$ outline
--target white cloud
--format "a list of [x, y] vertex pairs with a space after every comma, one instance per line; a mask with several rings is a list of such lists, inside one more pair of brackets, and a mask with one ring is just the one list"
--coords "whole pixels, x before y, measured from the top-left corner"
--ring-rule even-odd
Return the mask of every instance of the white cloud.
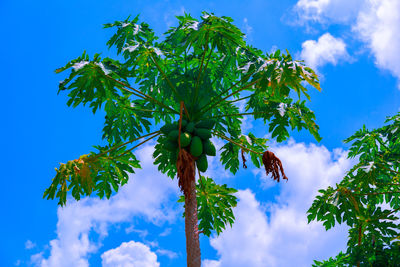
[[172, 228], [166, 228], [163, 232], [158, 235], [162, 237], [170, 235], [172, 231]]
[[243, 19], [244, 29], [244, 33], [247, 39], [251, 41], [252, 39], [252, 37], [253, 27], [250, 26], [248, 22], [248, 19], [246, 17]]
[[228, 228], [222, 233], [220, 237], [210, 239], [211, 246], [217, 250], [220, 257], [219, 259], [221, 266], [255, 266], [271, 266], [273, 263], [268, 260], [267, 255], [268, 254], [266, 249], [272, 245], [267, 232], [268, 230], [267, 218], [264, 212], [260, 209], [259, 204], [255, 199], [254, 194], [249, 190], [237, 192], [237, 196], [240, 200], [235, 211], [236, 220], [232, 228]]
[[309, 22], [316, 22], [324, 24], [327, 23], [348, 23], [354, 20], [358, 13], [360, 7], [365, 0], [350, 0], [352, 1], [344, 0], [299, 0], [294, 7], [294, 11], [298, 14], [298, 19], [297, 23], [302, 24]]
[[375, 57], [377, 66], [381, 68], [389, 71], [400, 80], [400, 1], [396, 0], [383, 0], [379, 1], [375, 0], [368, 0], [363, 10], [359, 13], [356, 26], [353, 29], [368, 46]]
[[159, 267], [160, 265], [157, 259], [157, 255], [151, 251], [149, 247], [139, 242], [129, 241], [131, 242], [124, 242], [118, 247], [114, 249], [109, 250], [105, 252], [101, 255], [103, 267], [123, 267], [127, 266], [154, 267]]
[[145, 229], [146, 230], [134, 229], [136, 228], [132, 225], [126, 228], [125, 229], [125, 233], [127, 234], [132, 233], [136, 233], [143, 239], [148, 235], [148, 231]]
[[33, 255], [31, 255], [29, 263], [30, 263], [30, 265], [36, 266], [40, 266], [41, 263], [43, 259], [43, 253], [45, 252], [39, 252], [41, 253], [37, 253]]
[[[101, 245], [101, 240], [108, 235], [108, 227], [112, 224], [132, 221], [133, 216], [140, 216], [144, 219], [158, 225], [175, 219], [179, 211], [173, 209], [176, 202], [178, 191], [177, 181], [160, 174], [157, 169], [153, 164], [152, 154], [153, 150], [153, 146], [146, 146], [141, 149], [136, 154], [141, 161], [142, 169], [131, 175], [128, 183], [121, 188], [119, 192], [108, 200], [102, 200], [94, 198], [86, 198], [76, 202], [72, 201], [68, 202], [66, 207], [58, 209], [57, 238], [50, 242], [50, 256], [47, 258], [42, 257], [40, 261], [36, 258], [36, 265], [45, 267], [48, 266], [55, 266], [59, 267], [68, 266], [88, 266], [88, 254], [96, 252]], [[101, 238], [96, 242], [89, 239], [89, 234], [93, 231], [97, 232]], [[132, 228], [127, 230], [137, 232], [138, 230]]]
[[[400, 89], [400, 1], [396, 0], [354, 0], [350, 1], [346, 0], [299, 0], [296, 4], [293, 9], [300, 20], [289, 18], [291, 21], [295, 20], [295, 23], [308, 26], [307, 22], [315, 22], [321, 25], [334, 24], [342, 24], [347, 25], [349, 30], [345, 35], [350, 36], [352, 30], [353, 33], [352, 38], [362, 40], [370, 50], [375, 59], [375, 63], [379, 68], [390, 71], [393, 75], [399, 79], [398, 85]], [[337, 45], [333, 46], [339, 48], [338, 52], [341, 53], [343, 45], [336, 42]], [[308, 42], [308, 45], [313, 48], [315, 41], [306, 41], [303, 45]], [[309, 49], [308, 57], [312, 57], [313, 50]]]
[[32, 242], [31, 240], [27, 240], [25, 243], [25, 249], [29, 250], [34, 248], [35, 246], [36, 248], [36, 243]]
[[[307, 146], [302, 143], [295, 143], [292, 139], [287, 146], [272, 147], [271, 150], [281, 159], [289, 181], [280, 183], [280, 193], [276, 198], [276, 202], [268, 204], [260, 203], [249, 189], [238, 191], [239, 205], [234, 209], [236, 220], [232, 228], [228, 228], [218, 237], [211, 238], [210, 243], [217, 251], [219, 257], [218, 261], [207, 261], [208, 266], [230, 266], [234, 267], [255, 266], [292, 266], [295, 261], [297, 266], [310, 266], [314, 259], [326, 259], [333, 256], [346, 247], [346, 226], [338, 226], [327, 233], [321, 223], [314, 222], [307, 224], [306, 212], [316, 195], [318, 190], [334, 184], [340, 180], [353, 163], [346, 158], [346, 153], [339, 149], [331, 152], [324, 147], [311, 144]], [[262, 179], [266, 179], [264, 172]]]
[[207, 259], [202, 261], [202, 266], [205, 267], [221, 267], [221, 265], [220, 261], [213, 260], [209, 260]]
[[300, 56], [308, 65], [313, 68], [317, 68], [322, 66], [328, 63], [336, 65], [340, 59], [346, 61], [350, 58], [346, 50], [346, 45], [342, 39], [333, 37], [330, 33], [326, 33], [319, 37], [317, 41], [312, 40], [308, 40], [302, 43], [302, 50]]
[[169, 258], [169, 259], [173, 259], [178, 257], [178, 254], [175, 252], [170, 250], [162, 249], [158, 249], [157, 248], [156, 253], [161, 256], [165, 256]]
[[[180, 6], [180, 8], [178, 9], [173, 9], [169, 7], [166, 10], [164, 6], [164, 10], [160, 13], [164, 13], [164, 21], [166, 25], [167, 28], [169, 28], [176, 25], [178, 20], [177, 21], [176, 16], [182, 16], [185, 14], [185, 10], [184, 6]], [[159, 14], [156, 15], [159, 16]]]

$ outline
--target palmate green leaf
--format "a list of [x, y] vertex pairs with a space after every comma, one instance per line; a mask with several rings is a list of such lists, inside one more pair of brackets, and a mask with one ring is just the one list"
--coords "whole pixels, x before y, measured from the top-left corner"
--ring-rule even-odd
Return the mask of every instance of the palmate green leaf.
[[234, 52], [237, 46], [244, 46], [244, 41], [243, 39], [244, 35], [236, 26], [231, 23], [233, 19], [226, 17], [218, 17], [211, 13], [204, 12], [200, 22], [187, 14], [184, 16], [177, 16], [179, 22], [179, 26], [168, 31], [167, 33], [167, 42], [176, 48], [176, 54], [178, 55], [191, 48], [195, 51], [202, 51], [207, 42], [213, 44], [217, 48], [220, 53], [227, 54]]
[[176, 175], [177, 171], [176, 166], [176, 159], [172, 159], [172, 152], [168, 152], [164, 147], [164, 143], [167, 138], [163, 135], [162, 135], [158, 138], [153, 155], [154, 160], [155, 158], [154, 164], [158, 166], [158, 170], [163, 173], [168, 175], [169, 177], [173, 179]]
[[229, 142], [228, 141], [221, 149], [221, 161], [222, 163], [225, 167], [225, 169], [229, 169], [234, 175], [239, 169], [239, 147]]
[[53, 179], [50, 187], [46, 189], [43, 197], [49, 199], [59, 198], [58, 204], [62, 206], [66, 204], [68, 191], [71, 191], [72, 196], [75, 200], [79, 200], [83, 196], [88, 196], [95, 192], [101, 199], [105, 196], [109, 199], [113, 191], [117, 192], [119, 187], [127, 183], [128, 179], [128, 173], [134, 173], [134, 168], [140, 168], [139, 162], [131, 152], [126, 150], [125, 146], [119, 148], [102, 155], [102, 153], [111, 149], [108, 146], [104, 147], [96, 146], [99, 152], [81, 156], [79, 159], [69, 161], [65, 164], [61, 163], [59, 169], [56, 169], [56, 175]]
[[[133, 153], [126, 151], [125, 147], [121, 147], [121, 148], [110, 152], [108, 156], [104, 160], [100, 160], [99, 168], [100, 170], [97, 174], [95, 181], [98, 185], [96, 187], [97, 195], [101, 198], [105, 197], [110, 198], [112, 191], [117, 192], [119, 187], [127, 183], [129, 178], [128, 173], [134, 173], [134, 168], [140, 168], [139, 162]], [[105, 148], [101, 148], [101, 152]], [[125, 154], [123, 153], [128, 152]]]
[[266, 122], [272, 120], [269, 130], [272, 131], [273, 135], [280, 141], [286, 140], [289, 134], [286, 128], [290, 125], [292, 129], [300, 130], [304, 128], [310, 131], [319, 142], [320, 139], [318, 132], [318, 127], [314, 122], [315, 117], [312, 111], [305, 107], [305, 101], [298, 100], [295, 104], [290, 104], [294, 101], [290, 96], [290, 92], [293, 91], [297, 93], [299, 97], [303, 94], [308, 98], [307, 90], [302, 84], [305, 80], [302, 74], [307, 73], [311, 79], [314, 79], [314, 86], [318, 82], [315, 73], [305, 67], [302, 62], [292, 60], [290, 54], [285, 55], [278, 53], [272, 55], [258, 56], [257, 58], [249, 56], [248, 60], [242, 63], [243, 74], [253, 73], [252, 81], [259, 81], [255, 86], [251, 97], [246, 106], [246, 110], [254, 111], [254, 119], [261, 118]]
[[[225, 184], [221, 186], [216, 184], [211, 178], [201, 176], [196, 185], [197, 197], [199, 228], [200, 232], [209, 237], [214, 230], [218, 236], [225, 228], [229, 224], [231, 227], [235, 219], [232, 209], [237, 206], [237, 198], [234, 194], [237, 190], [229, 187]], [[180, 196], [179, 202], [185, 203], [184, 196]]]
[[118, 101], [107, 101], [104, 110], [106, 111], [105, 124], [103, 131], [103, 140], [105, 137], [110, 144], [114, 143], [118, 143], [125, 140], [129, 139], [133, 139], [137, 137], [141, 136], [144, 131], [149, 132], [151, 124], [150, 119], [152, 118], [151, 113], [144, 111], [139, 108], [131, 107], [132, 103], [127, 99], [121, 99], [117, 102]]
[[140, 16], [136, 16], [133, 20], [129, 20], [129, 18], [123, 21], [116, 21], [113, 23], [105, 24], [103, 28], [110, 28], [112, 27], [117, 28], [117, 32], [111, 37], [107, 44], [110, 48], [114, 46], [117, 48], [117, 53], [120, 54], [127, 46], [127, 44], [131, 44], [135, 45], [137, 43], [146, 44], [151, 46], [157, 38], [151, 28], [150, 29], [148, 24], [144, 23], [138, 23], [139, 17]]
[[[60, 82], [59, 88], [59, 92], [64, 91], [69, 91], [67, 105], [70, 106], [75, 107], [81, 104], [84, 105], [88, 104], [92, 109], [93, 113], [100, 109], [103, 103], [108, 100], [117, 100], [125, 94], [116, 89], [120, 86], [116, 82], [106, 77], [108, 75], [120, 78], [120, 76], [114, 73], [110, 74], [108, 69], [105, 66], [98, 55], [94, 56], [93, 60], [90, 61], [88, 56], [84, 55], [66, 64], [66, 66], [57, 70], [56, 72], [64, 71], [71, 68], [72, 70], [68, 78]], [[109, 59], [105, 59], [104, 62], [112, 63]]]
[[[148, 113], [141, 111], [141, 108], [135, 109], [131, 106], [135, 104], [135, 100], [130, 100], [126, 91], [119, 91], [119, 84], [107, 77], [108, 74], [115, 77], [119, 77], [122, 72], [116, 61], [105, 59], [105, 65], [101, 62], [99, 57], [96, 57], [94, 61], [80, 61], [69, 66], [73, 68], [78, 65], [71, 73], [70, 77], [60, 85], [60, 90], [70, 90], [69, 98], [67, 105], [75, 107], [81, 103], [84, 105], [90, 102], [94, 114], [105, 102], [104, 109], [107, 114], [103, 131], [103, 138], [107, 138], [110, 144], [117, 143], [128, 138], [132, 139], [141, 135], [144, 130], [149, 131], [151, 124], [149, 120], [152, 116]], [[105, 66], [112, 67], [120, 74], [111, 73]]]

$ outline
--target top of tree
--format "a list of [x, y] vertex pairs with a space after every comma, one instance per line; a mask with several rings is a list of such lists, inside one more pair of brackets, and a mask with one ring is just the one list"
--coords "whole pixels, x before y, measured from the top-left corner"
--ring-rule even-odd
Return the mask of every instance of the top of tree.
[[[199, 21], [187, 14], [177, 17], [179, 25], [168, 30], [161, 42], [147, 23], [136, 18], [103, 25], [107, 28], [115, 29], [115, 33], [107, 43], [108, 47], [116, 49], [118, 59], [102, 58], [97, 53], [91, 58], [85, 53], [55, 71], [59, 73], [69, 69], [69, 76], [59, 84], [59, 92], [68, 92], [68, 106], [88, 105], [95, 114], [102, 107], [106, 113], [103, 137], [108, 145], [95, 147], [97, 151], [60, 165], [50, 187], [44, 192], [47, 199], [59, 198], [59, 205], [65, 205], [68, 191], [72, 191], [72, 195], [76, 200], [95, 191], [99, 197], [108, 197], [128, 180], [128, 174], [141, 166], [132, 151], [140, 145], [158, 136], [158, 141], [153, 155], [160, 171], [173, 178], [176, 174], [176, 163], [163, 145], [167, 138], [161, 131], [152, 131], [155, 125], [170, 125], [179, 118], [189, 122], [212, 120], [214, 126], [211, 131], [211, 135], [228, 142], [221, 148], [221, 163], [234, 174], [239, 170], [239, 151], [245, 161], [244, 153], [248, 153], [254, 165], [259, 168], [263, 162], [261, 156], [267, 147], [265, 138], [258, 138], [252, 133], [242, 133], [241, 126], [243, 117], [248, 115], [269, 125], [267, 129], [279, 143], [289, 138], [289, 130], [307, 129], [316, 139], [320, 140], [314, 114], [305, 104], [308, 98], [306, 82], [320, 91], [317, 75], [301, 61], [293, 59], [289, 52], [283, 53], [279, 50], [270, 54], [246, 44], [243, 33], [234, 25], [230, 17], [218, 17], [211, 13], [204, 12]], [[206, 189], [218, 186], [205, 178], [206, 185], [198, 188]], [[238, 103], [242, 104], [243, 110], [239, 109]]]

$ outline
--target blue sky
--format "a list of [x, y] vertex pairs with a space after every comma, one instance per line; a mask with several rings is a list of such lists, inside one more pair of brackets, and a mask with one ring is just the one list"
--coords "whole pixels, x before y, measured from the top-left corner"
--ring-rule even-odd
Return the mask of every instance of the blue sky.
[[[2, 219], [0, 223], [0, 266], [114, 266], [118, 263], [137, 263], [140, 257], [144, 266], [185, 266], [184, 222], [181, 217], [182, 207], [176, 203], [179, 194], [176, 182], [158, 173], [151, 160], [152, 143], [138, 150], [137, 155], [142, 161], [143, 169], [132, 175], [128, 184], [110, 200], [84, 199], [79, 203], [69, 202], [67, 207], [59, 209], [56, 202], [41, 199], [44, 189], [48, 187], [58, 164], [78, 157], [90, 151], [92, 146], [101, 143], [102, 114], [94, 116], [89, 109], [82, 107], [74, 109], [66, 107], [66, 94], [57, 95], [58, 83], [65, 76], [55, 74], [54, 70], [87, 50], [90, 55], [99, 52], [111, 56], [115, 54], [104, 45], [113, 31], [101, 29], [103, 24], [138, 14], [160, 35], [177, 22], [174, 16], [187, 12], [198, 18], [203, 10], [233, 18], [236, 25], [246, 33], [248, 43], [264, 51], [287, 49], [298, 59], [303, 59], [319, 73], [323, 92], [311, 91], [311, 107], [316, 114], [323, 140], [317, 144], [307, 132], [293, 133], [293, 139], [283, 144], [270, 143], [272, 149], [282, 160], [290, 181], [276, 185], [262, 171], [252, 167], [233, 176], [220, 168], [217, 158], [211, 162], [208, 174], [220, 183], [226, 183], [239, 189], [239, 203], [235, 211], [237, 222], [219, 237], [200, 238], [204, 266], [289, 266], [295, 259], [298, 266], [309, 266], [313, 259], [326, 259], [346, 247], [346, 227], [338, 227], [326, 233], [318, 222], [307, 225], [305, 213], [318, 190], [338, 181], [354, 162], [346, 159], [347, 146], [341, 142], [365, 124], [369, 128], [380, 127], [387, 115], [398, 113], [400, 106], [400, 4], [397, 0], [372, 0], [226, 1], [64, 1], [17, 1], [1, 0], [0, 5], [0, 25], [2, 60], [0, 67], [3, 101], [1, 106], [2, 126], [1, 139], [3, 150], [1, 158], [3, 190], [0, 196]], [[255, 128], [260, 135], [268, 134], [256, 123], [246, 120], [247, 129]]]

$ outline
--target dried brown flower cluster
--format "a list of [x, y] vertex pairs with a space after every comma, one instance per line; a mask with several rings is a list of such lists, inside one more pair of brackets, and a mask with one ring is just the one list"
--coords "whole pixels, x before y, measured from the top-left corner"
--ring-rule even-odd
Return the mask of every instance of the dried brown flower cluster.
[[246, 169], [247, 169], [246, 160], [245, 158], [243, 148], [241, 151], [242, 160], [243, 164], [243, 168]]
[[276, 157], [274, 153], [270, 151], [266, 151], [263, 155], [262, 160], [265, 167], [266, 172], [267, 176], [270, 172], [271, 174], [273, 179], [279, 182], [280, 180], [282, 174], [282, 178], [288, 180], [284, 172], [281, 161], [278, 157]]

